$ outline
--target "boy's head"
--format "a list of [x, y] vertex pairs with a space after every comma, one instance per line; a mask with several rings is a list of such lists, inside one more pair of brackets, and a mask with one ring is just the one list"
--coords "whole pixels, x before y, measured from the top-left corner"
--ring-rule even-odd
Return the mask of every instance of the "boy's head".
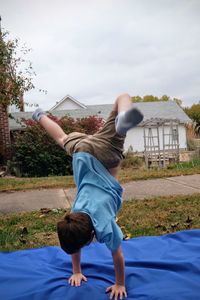
[[62, 220], [57, 223], [57, 231], [61, 247], [66, 253], [71, 254], [78, 252], [82, 247], [90, 243], [91, 242], [94, 235], [94, 230], [91, 219], [90, 218], [87, 214], [79, 212], [75, 213], [71, 213], [65, 215], [63, 220]]

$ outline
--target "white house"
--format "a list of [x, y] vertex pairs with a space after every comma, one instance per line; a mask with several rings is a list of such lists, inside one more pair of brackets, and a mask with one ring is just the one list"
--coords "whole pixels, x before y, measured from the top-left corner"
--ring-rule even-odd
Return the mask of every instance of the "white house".
[[[144, 151], [144, 127], [149, 121], [153, 120], [162, 119], [175, 120], [178, 122], [178, 126], [174, 135], [175, 136], [179, 135], [179, 149], [187, 149], [186, 128], [186, 124], [191, 122], [190, 118], [186, 115], [184, 111], [173, 101], [169, 101], [165, 102], [143, 102], [133, 104], [143, 113], [144, 117], [143, 122], [136, 127], [130, 130], [127, 135], [125, 142], [125, 152], [131, 148], [133, 151], [142, 152]], [[106, 120], [109, 114], [112, 109], [113, 104], [95, 105], [85, 105], [81, 103], [69, 95], [65, 97], [49, 110], [50, 113], [58, 117], [62, 117], [68, 115], [74, 118], [80, 118], [95, 115], [99, 116]], [[22, 118], [29, 119], [32, 113], [28, 112], [20, 112], [12, 114], [14, 118], [10, 120], [10, 130], [21, 130], [22, 126], [16, 121]], [[163, 131], [163, 127], [160, 126], [158, 129], [160, 137], [162, 137]], [[165, 127], [165, 132], [171, 129], [170, 128], [167, 123]], [[160, 138], [161, 150], [163, 146], [163, 138]], [[152, 129], [153, 135], [156, 129]]]

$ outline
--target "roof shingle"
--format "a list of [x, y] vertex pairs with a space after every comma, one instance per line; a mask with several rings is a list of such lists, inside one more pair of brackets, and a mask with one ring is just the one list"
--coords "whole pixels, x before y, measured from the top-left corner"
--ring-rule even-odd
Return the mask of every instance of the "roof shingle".
[[[173, 101], [168, 101], [166, 102], [146, 102], [134, 103], [135, 107], [139, 109], [143, 113], [144, 117], [144, 121], [154, 118], [174, 119], [178, 119], [182, 123], [188, 123], [192, 121], [181, 108]], [[62, 117], [66, 115], [75, 118], [81, 118], [93, 115], [97, 115], [103, 118], [103, 119], [107, 119], [109, 114], [112, 109], [113, 104], [106, 104], [102, 105], [88, 105], [86, 109], [82, 108], [82, 109], [69, 110], [57, 111], [51, 111], [52, 114], [58, 117]], [[32, 112], [18, 112], [12, 113], [13, 119], [9, 119], [10, 130], [16, 130], [21, 129], [26, 126], [19, 123], [21, 119], [31, 119]]]

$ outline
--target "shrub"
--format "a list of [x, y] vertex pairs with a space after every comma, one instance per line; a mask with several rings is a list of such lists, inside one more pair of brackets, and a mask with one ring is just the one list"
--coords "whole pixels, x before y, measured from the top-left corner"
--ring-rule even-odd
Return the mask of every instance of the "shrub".
[[0, 166], [4, 164], [5, 160], [5, 159], [4, 155], [0, 152]]
[[[40, 125], [32, 120], [23, 120], [27, 127], [24, 132], [15, 134], [15, 138], [13, 156], [10, 165], [11, 169], [15, 170], [15, 174], [19, 176], [20, 175], [24, 177], [37, 177], [53, 175], [68, 175], [72, 174], [71, 157], [56, 144], [54, 140], [50, 137]], [[102, 126], [102, 119], [95, 116], [76, 120], [67, 116], [63, 118], [59, 119], [51, 115], [49, 117], [54, 121], [60, 125], [67, 134], [73, 131], [85, 132], [89, 134], [92, 134]]]
[[190, 151], [194, 151], [196, 148], [195, 140], [193, 139], [188, 139], [187, 142], [187, 149]]
[[144, 159], [141, 157], [137, 156], [130, 152], [127, 152], [125, 155], [125, 157], [123, 161], [122, 162], [121, 167], [124, 168], [138, 168], [142, 167], [144, 163]]

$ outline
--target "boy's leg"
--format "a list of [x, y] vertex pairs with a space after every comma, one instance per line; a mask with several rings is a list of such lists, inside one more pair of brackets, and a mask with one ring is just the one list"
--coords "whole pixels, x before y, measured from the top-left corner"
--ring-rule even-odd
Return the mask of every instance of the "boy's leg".
[[[123, 157], [123, 150], [124, 142], [127, 131], [137, 125], [143, 119], [143, 115], [136, 109], [134, 107], [131, 98], [128, 94], [123, 94], [118, 97], [115, 102], [111, 113], [103, 128], [96, 134], [94, 136], [108, 143], [107, 156], [108, 159], [112, 160], [116, 158], [116, 167], [111, 167], [110, 164], [104, 164], [111, 174], [116, 178], [119, 170], [120, 162]], [[128, 120], [130, 117], [130, 121], [127, 125], [127, 113], [128, 115]], [[110, 156], [109, 149], [113, 149], [111, 150], [112, 155]], [[123, 117], [122, 122], [121, 121], [121, 112]], [[98, 153], [98, 148], [94, 148], [96, 149], [96, 154]], [[121, 127], [119, 132], [119, 123]], [[101, 161], [98, 156], [96, 157]], [[125, 117], [124, 119], [124, 115], [125, 113]]]
[[48, 117], [46, 115], [41, 109], [37, 109], [33, 114], [32, 117], [34, 120], [39, 122], [40, 124], [55, 141], [63, 148], [64, 148], [64, 141], [67, 139], [68, 135], [64, 132], [60, 126]]
[[131, 100], [131, 97], [127, 94], [123, 94], [119, 96], [118, 96], [114, 104], [113, 110], [116, 111], [118, 112], [116, 113], [120, 113], [122, 111], [126, 111], [131, 108], [133, 104]]
[[[131, 101], [131, 97], [127, 94], [122, 94], [116, 99], [111, 112], [103, 127], [96, 133], [98, 134], [94, 134], [94, 136], [98, 136], [100, 135], [105, 138], [109, 139], [109, 140], [116, 136], [116, 133], [118, 133], [116, 130], [116, 126], [117, 120], [115, 119], [118, 119], [120, 114], [125, 112], [129, 112], [131, 119], [134, 119], [135, 114], [135, 111], [139, 112], [138, 111], [137, 109], [133, 107], [133, 102]], [[122, 137], [123, 135], [123, 140], [125, 134], [122, 134], [122, 135], [119, 133]], [[132, 112], [133, 109], [133, 114]]]
[[133, 105], [131, 98], [128, 94], [124, 94], [120, 96], [119, 96], [116, 101], [114, 105], [114, 110], [117, 111], [118, 115], [117, 115], [115, 124], [117, 133], [121, 135], [126, 135], [127, 131], [132, 128], [136, 126], [143, 120], [143, 116], [141, 112], [136, 108]]

